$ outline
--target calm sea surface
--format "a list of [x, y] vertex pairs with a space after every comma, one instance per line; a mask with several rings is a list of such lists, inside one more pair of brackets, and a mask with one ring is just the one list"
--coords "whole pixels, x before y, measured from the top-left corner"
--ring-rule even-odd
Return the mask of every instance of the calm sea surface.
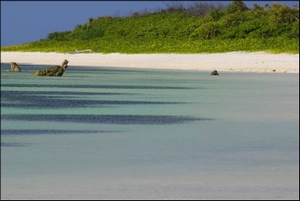
[[281, 199], [299, 199], [299, 74], [220, 73], [220, 76], [210, 76], [210, 72], [136, 69], [103, 67], [95, 68], [70, 66], [62, 77], [32, 77], [30, 73], [50, 66], [21, 65], [22, 73], [6, 72], [10, 65], [1, 63], [1, 199]]

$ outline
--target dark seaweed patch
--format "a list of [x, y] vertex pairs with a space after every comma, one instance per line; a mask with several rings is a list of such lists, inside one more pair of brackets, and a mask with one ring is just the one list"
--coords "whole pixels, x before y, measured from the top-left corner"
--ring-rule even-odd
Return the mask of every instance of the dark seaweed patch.
[[26, 147], [30, 145], [31, 144], [26, 143], [22, 143], [10, 142], [1, 142], [1, 147]]
[[123, 93], [105, 92], [84, 92], [60, 91], [17, 91], [1, 90], [1, 97], [12, 96], [28, 95], [68, 95], [83, 96], [102, 95], [133, 95], [136, 93]]
[[[30, 108], [39, 108], [43, 109], [50, 108], [65, 108], [86, 107], [91, 107], [95, 106], [100, 107], [108, 107], [112, 105], [152, 105], [173, 104], [184, 104], [181, 102], [170, 102], [148, 101], [127, 101], [105, 100], [82, 100], [64, 99], [44, 98], [46, 97], [40, 98], [42, 97], [34, 98], [31, 97], [30, 99], [23, 98], [22, 100], [18, 101], [13, 101], [1, 102], [1, 107], [9, 107]], [[2, 100], [5, 101], [6, 99]]]
[[31, 129], [1, 129], [1, 134], [2, 136], [7, 135], [38, 135], [51, 134], [49, 135], [58, 134], [87, 134], [106, 133], [112, 133], [121, 132], [119, 131], [106, 131], [88, 130], [64, 130], [46, 129], [40, 129], [42, 130], [36, 129], [37, 130]]
[[179, 116], [165, 115], [161, 116], [157, 115], [31, 115], [1, 115], [2, 120], [25, 121], [46, 121], [62, 122], [85, 123], [109, 124], [121, 124], [130, 125], [134, 124], [139, 125], [156, 125], [177, 124], [186, 123], [196, 121], [209, 121], [214, 119], [208, 118], [197, 118], [186, 116]]
[[125, 85], [65, 85], [47, 84], [1, 84], [1, 87], [38, 87], [61, 88], [85, 88], [112, 89], [159, 89], [157, 90], [162, 89], [176, 89], [174, 90], [183, 89], [195, 89], [191, 87], [189, 87], [163, 86], [143, 86]]
[[[42, 94], [49, 94], [46, 92], [35, 92], [29, 91], [31, 92], [11, 91], [1, 91], [1, 107], [8, 107], [31, 108], [40, 108], [44, 109], [49, 108], [65, 108], [88, 107], [110, 107], [113, 105], [151, 105], [174, 104], [184, 104], [183, 102], [153, 101], [142, 101], [120, 100], [100, 100], [78, 99], [72, 98], [71, 96], [67, 96], [69, 93], [63, 94], [66, 96], [54, 96], [50, 94], [57, 94], [54, 92], [47, 95], [39, 95]], [[64, 93], [63, 91], [59, 93]]]

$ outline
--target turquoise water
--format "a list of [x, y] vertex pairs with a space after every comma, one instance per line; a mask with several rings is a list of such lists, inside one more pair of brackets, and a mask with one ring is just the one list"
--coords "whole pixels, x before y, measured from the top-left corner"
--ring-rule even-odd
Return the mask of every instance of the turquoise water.
[[209, 72], [118, 68], [101, 67], [97, 68], [70, 66], [62, 77], [31, 77], [30, 73], [48, 66], [21, 65], [22, 73], [5, 72], [11, 65], [1, 63], [1, 199], [8, 199], [295, 199], [299, 197], [299, 74], [220, 73], [220, 76], [210, 76]]

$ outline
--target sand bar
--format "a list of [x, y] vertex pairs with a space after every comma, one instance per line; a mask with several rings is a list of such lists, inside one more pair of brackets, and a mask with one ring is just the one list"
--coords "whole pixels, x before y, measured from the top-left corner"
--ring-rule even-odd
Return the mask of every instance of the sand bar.
[[74, 66], [114, 67], [140, 68], [163, 69], [188, 70], [207, 71], [216, 70], [222, 72], [249, 72], [268, 73], [272, 72], [279, 73], [299, 73], [299, 54], [271, 54], [263, 52], [246, 53], [244, 52], [217, 53], [211, 54], [125, 54], [113, 53], [109, 54], [93, 53], [79, 53], [77, 54], [63, 53], [24, 52], [1, 52], [1, 63], [9, 63], [12, 61], [17, 63], [21, 66], [23, 64], [28, 64], [59, 65], [66, 58], [69, 62], [69, 67]]

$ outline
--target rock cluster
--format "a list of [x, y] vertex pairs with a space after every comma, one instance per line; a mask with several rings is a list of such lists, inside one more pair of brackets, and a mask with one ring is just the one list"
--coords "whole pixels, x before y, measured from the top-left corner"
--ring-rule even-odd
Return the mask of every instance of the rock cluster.
[[49, 68], [37, 71], [34, 73], [31, 74], [34, 76], [62, 76], [66, 70], [67, 66], [68, 67], [67, 63], [68, 65], [68, 60], [65, 59], [59, 67], [59, 65]]
[[217, 70], [213, 70], [215, 71], [212, 71], [210, 75], [219, 75], [218, 71]]
[[16, 62], [11, 62], [11, 71], [16, 72], [21, 72], [21, 69]]

